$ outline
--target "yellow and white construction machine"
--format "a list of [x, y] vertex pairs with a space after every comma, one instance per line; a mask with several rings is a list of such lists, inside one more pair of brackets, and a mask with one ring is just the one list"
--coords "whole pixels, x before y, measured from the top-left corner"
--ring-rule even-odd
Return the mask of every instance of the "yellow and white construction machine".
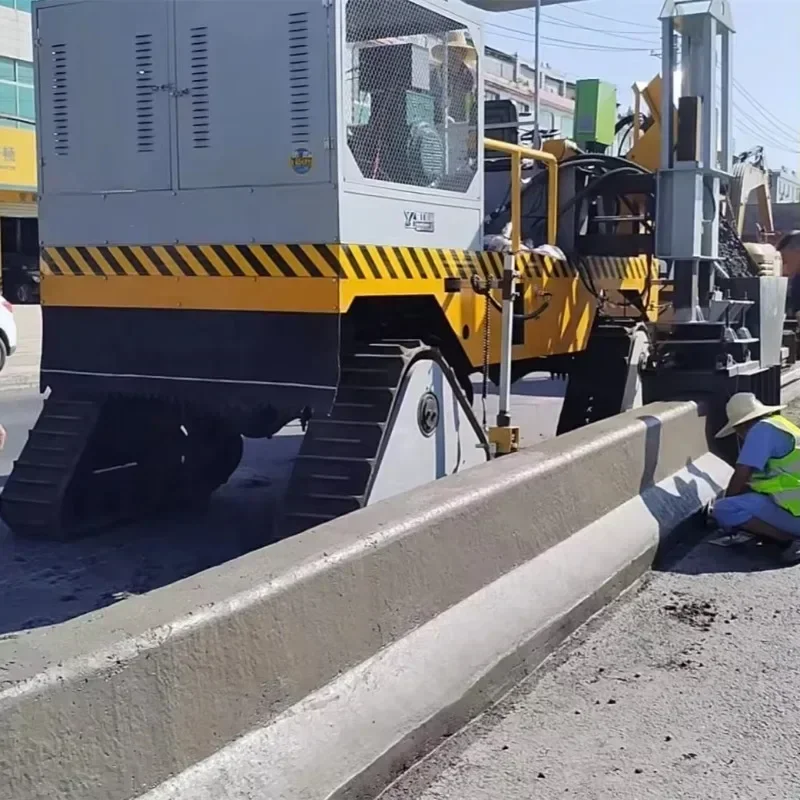
[[[560, 429], [565, 431], [657, 397], [706, 393], [721, 401], [734, 384], [768, 395], [774, 376], [772, 328], [781, 279], [746, 279], [713, 291], [720, 184], [731, 165], [728, 150], [717, 165], [706, 144], [717, 141], [717, 116], [696, 98], [713, 90], [688, 76], [675, 130], [667, 125], [658, 172], [629, 160], [561, 147], [559, 156], [519, 146], [518, 126], [511, 116], [485, 140], [486, 115], [507, 113], [483, 102], [483, 13], [461, 0], [171, 0], [39, 1], [34, 12], [41, 176], [43, 350], [40, 381], [51, 393], [0, 498], [1, 515], [15, 532], [64, 538], [209, 494], [229, 477], [242, 455], [242, 437], [270, 437], [290, 420], [302, 418], [307, 428], [286, 499], [287, 530], [306, 528], [516, 449], [519, 440], [510, 409], [510, 383], [533, 370], [562, 369], [571, 374]], [[713, 48], [731, 32], [728, 3], [666, 3], [665, 42], [671, 43], [675, 27], [696, 47]], [[499, 414], [486, 426], [473, 412], [471, 376], [482, 371], [499, 385]], [[676, 324], [659, 333], [659, 268], [664, 263], [675, 275]], [[747, 313], [753, 335], [739, 336]]]

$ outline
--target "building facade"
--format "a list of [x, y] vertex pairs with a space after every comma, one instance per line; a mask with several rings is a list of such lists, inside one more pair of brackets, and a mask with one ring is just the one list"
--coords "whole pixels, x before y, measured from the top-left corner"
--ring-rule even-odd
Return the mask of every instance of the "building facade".
[[[485, 100], [510, 100], [515, 103], [521, 124], [534, 126], [534, 97], [536, 82], [536, 69], [519, 58], [518, 54], [511, 54], [489, 47], [485, 47], [484, 80]], [[540, 129], [545, 132], [552, 131], [561, 136], [570, 137], [574, 136], [575, 83], [548, 65], [542, 64], [540, 89]]]
[[35, 135], [36, 111], [34, 89], [31, 0], [0, 0], [0, 262], [2, 266], [3, 294], [13, 300], [19, 301], [30, 296], [33, 283], [30, 276], [38, 267], [37, 182], [37, 165]]
[[800, 179], [795, 171], [789, 170], [784, 168], [779, 170], [770, 170], [770, 185], [773, 204], [795, 204], [800, 203]]

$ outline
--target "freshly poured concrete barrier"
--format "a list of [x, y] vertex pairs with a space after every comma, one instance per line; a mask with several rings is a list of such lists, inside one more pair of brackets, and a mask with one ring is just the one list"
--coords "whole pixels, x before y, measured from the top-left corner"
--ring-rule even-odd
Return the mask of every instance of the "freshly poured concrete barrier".
[[146, 795], [148, 800], [177, 799], [366, 797], [480, 710], [554, 649], [564, 637], [648, 569], [658, 544], [722, 488], [730, 469], [707, 450], [705, 420], [693, 403], [656, 404], [587, 428], [333, 522], [187, 580], [59, 627], [0, 644], [0, 662], [14, 660], [3, 676], [14, 683], [0, 695], [0, 774], [7, 799], [120, 800]]

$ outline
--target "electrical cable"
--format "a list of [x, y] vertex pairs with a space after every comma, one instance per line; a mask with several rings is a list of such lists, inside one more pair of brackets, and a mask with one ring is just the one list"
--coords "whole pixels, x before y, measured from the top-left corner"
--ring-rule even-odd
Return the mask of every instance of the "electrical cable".
[[[552, 25], [580, 30], [585, 30], [603, 35], [627, 40], [640, 43], [645, 42], [645, 36], [648, 44], [652, 38], [652, 34], [629, 32], [616, 32], [611, 30], [598, 28], [592, 26], [558, 20], [552, 17], [544, 15], [543, 20]], [[655, 46], [661, 46], [659, 41]]]
[[[543, 24], [544, 23], [560, 27], [564, 27], [579, 30], [586, 30], [595, 33], [640, 43], [644, 43], [643, 37], [652, 38], [650, 34], [630, 32], [617, 32], [606, 29], [600, 29], [591, 26], [570, 22], [563, 21], [548, 15], [542, 15]], [[529, 24], [533, 24], [533, 16], [510, 12], [514, 15], [526, 20]], [[499, 23], [490, 23], [491, 25], [511, 31], [517, 31], [520, 29], [510, 26], [505, 26]]]
[[779, 141], [774, 134], [759, 126], [759, 123], [754, 120], [734, 101], [733, 106], [735, 110], [739, 112], [740, 117], [734, 118], [734, 126], [738, 125], [746, 132], [753, 136], [759, 137], [767, 144], [788, 153], [800, 155], [800, 150], [795, 143], [795, 147], [787, 147], [785, 142]]
[[[560, 46], [558, 48], [586, 50], [596, 52], [652, 52], [655, 47], [627, 47], [580, 42], [545, 36], [541, 36], [541, 41]], [[503, 31], [503, 36], [509, 38], [530, 43], [533, 38], [532, 34], [527, 35], [516, 29], [489, 22], [488, 27]]]
[[775, 114], [770, 111], [756, 98], [736, 80], [734, 79], [733, 84], [735, 89], [749, 102], [758, 110], [772, 121], [775, 127], [784, 129], [781, 133], [794, 139], [795, 142], [800, 141], [800, 129], [796, 129], [792, 126], [784, 122]]
[[595, 18], [602, 19], [619, 24], [626, 25], [649, 30], [658, 30], [658, 26], [651, 24], [640, 23], [621, 19], [585, 10], [571, 6], [566, 6], [567, 10], [587, 16]]
[[[491, 294], [492, 289], [488, 282], [484, 285], [481, 284], [481, 280], [477, 275], [473, 274], [470, 279], [470, 285], [475, 294], [485, 297], [487, 301], [497, 311], [502, 314], [503, 310], [502, 304], [495, 298]], [[543, 302], [533, 311], [522, 314], [513, 313], [513, 320], [520, 321], [530, 321], [538, 319], [548, 309], [553, 294], [549, 292], [543, 292], [538, 296], [543, 298]]]

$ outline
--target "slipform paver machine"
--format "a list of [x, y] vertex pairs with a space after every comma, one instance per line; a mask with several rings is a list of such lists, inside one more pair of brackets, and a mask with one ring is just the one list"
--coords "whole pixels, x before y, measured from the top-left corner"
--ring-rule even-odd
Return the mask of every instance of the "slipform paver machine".
[[[482, 11], [460, 0], [71, 0], [39, 0], [34, 9], [40, 160], [43, 344], [40, 384], [51, 393], [0, 498], [2, 517], [19, 534], [65, 538], [208, 495], [229, 478], [242, 454], [242, 437], [268, 437], [299, 417], [307, 428], [285, 502], [286, 530], [306, 528], [516, 449], [518, 439], [509, 408], [509, 385], [534, 369], [564, 370], [571, 375], [559, 430], [565, 431], [652, 399], [703, 394], [721, 402], [734, 389], [752, 385], [766, 398], [774, 392], [784, 285], [780, 279], [747, 279], [713, 287], [720, 191], [729, 167], [730, 20], [726, 2], [667, 3], [664, 13], [665, 97], [672, 97], [675, 29], [684, 43], [684, 89], [675, 127], [665, 125], [660, 171], [559, 141], [535, 152], [519, 146], [517, 125], [503, 103], [483, 103]], [[473, 413], [473, 375], [481, 371], [499, 386], [499, 414], [489, 427]], [[720, 42], [723, 57], [722, 156], [718, 164], [709, 147], [717, 139], [716, 94], [711, 67]], [[667, 270], [675, 276], [674, 322], [659, 328], [659, 280]], [[507, 248], [485, 250], [484, 235], [510, 230]]]

